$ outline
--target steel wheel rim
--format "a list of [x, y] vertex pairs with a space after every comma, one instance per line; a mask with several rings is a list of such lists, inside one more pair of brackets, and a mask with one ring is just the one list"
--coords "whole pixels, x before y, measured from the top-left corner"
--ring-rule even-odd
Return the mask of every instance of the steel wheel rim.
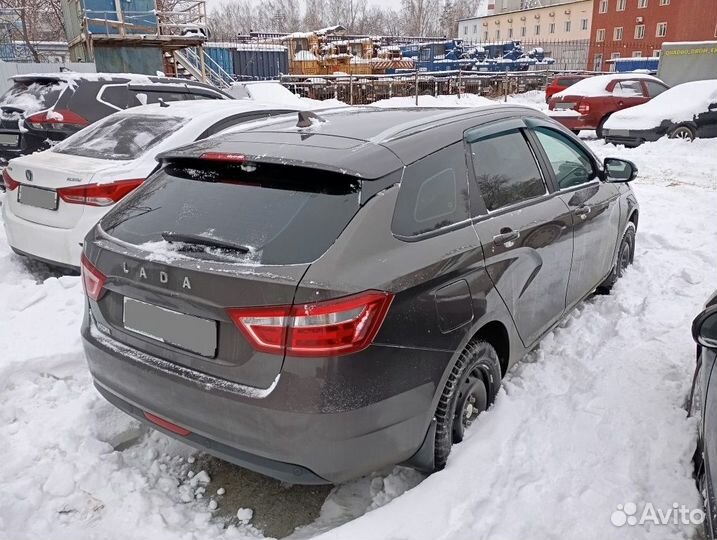
[[679, 128], [673, 132], [673, 138], [686, 139], [693, 139], [689, 130], [685, 128]]
[[459, 384], [457, 391], [457, 400], [453, 424], [454, 437], [456, 441], [462, 440], [466, 430], [473, 423], [480, 413], [486, 410], [488, 405], [488, 394], [486, 384], [482, 373], [480, 367], [475, 367], [471, 372], [464, 374]]
[[619, 275], [622, 275], [629, 265], [630, 261], [630, 246], [626, 241], [621, 250], [620, 254], [619, 271]]

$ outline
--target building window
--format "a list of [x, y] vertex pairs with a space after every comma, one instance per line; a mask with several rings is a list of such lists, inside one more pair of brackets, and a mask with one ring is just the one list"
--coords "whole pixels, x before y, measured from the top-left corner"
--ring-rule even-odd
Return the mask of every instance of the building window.
[[642, 56], [642, 52], [640, 51], [633, 51], [632, 53], [632, 57], [635, 58], [643, 57]]
[[467, 25], [463, 27], [463, 31], [464, 35], [467, 35], [468, 33], [468, 27]]
[[670, 4], [670, 0], [660, 0], [659, 5], [661, 6], [665, 6]]
[[652, 53], [652, 56], [656, 58], [659, 58], [661, 53], [661, 50], [659, 49], [654, 49]]
[[496, 29], [495, 35], [495, 39], [498, 40], [500, 39], [500, 29]]
[[638, 9], [643, 9], [648, 7], [648, 0], [638, 0]]
[[525, 37], [526, 35], [526, 27], [524, 26], [522, 27], [521, 28], [521, 37]]
[[635, 26], [634, 38], [637, 39], [643, 39], [645, 36], [645, 26], [644, 24], [640, 24]]
[[599, 42], [604, 42], [605, 38], [605, 30], [603, 27], [602, 29], [598, 29], [596, 33], [596, 41]]
[[508, 29], [508, 38], [511, 39], [513, 38], [513, 29], [512, 27]]
[[540, 36], [540, 25], [535, 25], [535, 29], [534, 35], [538, 36], [539, 34]]
[[555, 23], [550, 23], [549, 26], [549, 32], [550, 34], [554, 34], [555, 32]]
[[656, 37], [666, 37], [667, 31], [667, 22], [661, 22], [657, 24], [656, 33]]
[[[612, 61], [614, 62], [610, 62], [610, 64], [609, 71], [613, 72], [616, 71], [616, 62]], [[620, 58], [620, 53], [612, 53], [611, 55], [611, 59], [614, 60]]]
[[599, 9], [599, 14], [603, 14], [608, 12], [608, 0], [600, 0]]
[[478, 28], [477, 24], [474, 24], [473, 27], [473, 34], [476, 35], [478, 33], [478, 29], [476, 28]]
[[596, 54], [594, 57], [593, 67], [593, 71], [602, 71], [603, 54]]
[[615, 41], [621, 41], [623, 38], [623, 27], [616, 27], [614, 28], [613, 39]]
[[617, 0], [617, 11], [625, 11], [627, 2], [627, 0]]
[[581, 20], [581, 30], [585, 31], [588, 30], [588, 19], [584, 18], [582, 19]]
[[485, 31], [483, 37], [483, 41], [486, 42], [488, 41], [488, 31]]
[[571, 21], [565, 21], [565, 32], [570, 32], [571, 30]]

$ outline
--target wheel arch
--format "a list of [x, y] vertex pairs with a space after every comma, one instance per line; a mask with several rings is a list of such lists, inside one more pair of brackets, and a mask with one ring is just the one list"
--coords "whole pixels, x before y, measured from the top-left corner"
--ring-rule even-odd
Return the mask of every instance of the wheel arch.
[[630, 214], [628, 218], [628, 222], [632, 222], [635, 227], [636, 232], [638, 228], [639, 216], [639, 209], [635, 208]]
[[476, 341], [484, 341], [490, 344], [496, 350], [500, 363], [502, 377], [506, 375], [510, 362], [510, 338], [506, 327], [500, 320], [494, 320], [486, 323], [475, 332], [469, 342]]

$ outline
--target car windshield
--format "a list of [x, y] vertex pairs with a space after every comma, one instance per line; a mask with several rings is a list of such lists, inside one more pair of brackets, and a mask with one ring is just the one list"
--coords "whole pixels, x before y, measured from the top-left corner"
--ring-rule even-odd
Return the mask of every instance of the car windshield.
[[66, 86], [66, 83], [56, 80], [26, 80], [14, 82], [13, 86], [0, 97], [0, 104], [3, 114], [23, 113], [26, 115], [38, 111], [49, 108], [56, 104], [60, 95]]
[[189, 118], [166, 116], [137, 115], [118, 114], [106, 118], [81, 131], [53, 147], [54, 152], [92, 158], [116, 160], [131, 160], [137, 158], [161, 142], [188, 122]]

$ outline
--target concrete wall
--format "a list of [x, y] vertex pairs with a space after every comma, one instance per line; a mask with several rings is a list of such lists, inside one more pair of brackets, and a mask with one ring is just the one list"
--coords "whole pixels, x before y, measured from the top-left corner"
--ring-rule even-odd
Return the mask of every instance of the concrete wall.
[[12, 84], [9, 78], [14, 75], [32, 73], [56, 73], [60, 71], [62, 67], [72, 71], [87, 73], [92, 73], [96, 72], [95, 64], [91, 63], [13, 63], [0, 61], [0, 93], [4, 93]]

